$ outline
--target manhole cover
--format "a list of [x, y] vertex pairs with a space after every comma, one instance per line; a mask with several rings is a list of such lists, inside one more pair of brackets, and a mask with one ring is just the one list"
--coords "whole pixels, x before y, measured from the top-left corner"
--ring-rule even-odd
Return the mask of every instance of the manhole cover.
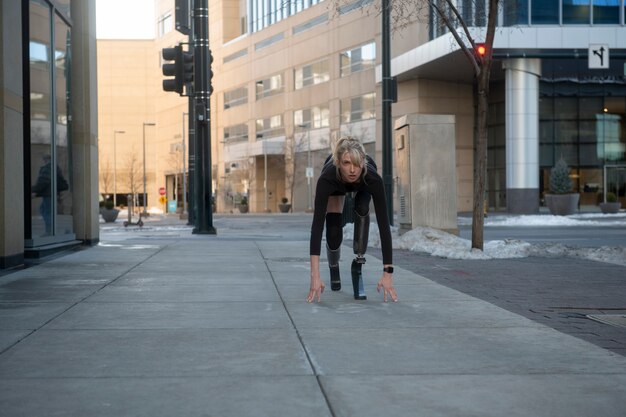
[[607, 314], [605, 315], [587, 315], [587, 317], [593, 320], [606, 324], [613, 326], [626, 328], [626, 315], [613, 315]]

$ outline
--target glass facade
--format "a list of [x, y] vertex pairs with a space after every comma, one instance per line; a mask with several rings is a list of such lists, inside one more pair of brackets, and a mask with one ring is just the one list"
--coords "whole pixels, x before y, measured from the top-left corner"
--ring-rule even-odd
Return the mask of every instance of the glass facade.
[[63, 10], [69, 10], [69, 2], [62, 2], [62, 7], [56, 9], [44, 0], [29, 0], [29, 24], [28, 73], [24, 75], [29, 85], [30, 94], [29, 107], [29, 134], [28, 145], [30, 161], [29, 174], [25, 177], [30, 179], [31, 206], [26, 208], [30, 222], [27, 226], [25, 239], [32, 241], [35, 245], [52, 240], [57, 236], [73, 234], [73, 221], [71, 213], [73, 208], [72, 189], [72, 159], [69, 133], [70, 85], [71, 30]]
[[322, 1], [323, 0], [251, 0], [248, 2], [249, 28], [249, 32], [257, 32], [288, 17], [304, 10]]
[[[542, 76], [540, 80], [539, 121], [539, 142], [540, 196], [547, 191], [550, 170], [559, 158], [564, 158], [570, 168], [575, 191], [580, 193], [580, 204], [595, 206], [603, 197], [605, 191], [617, 194], [622, 203], [626, 204], [626, 181], [617, 174], [626, 171], [626, 79], [623, 75], [623, 61], [616, 60], [610, 69], [601, 74], [588, 68], [587, 59], [543, 59], [542, 64]], [[488, 196], [489, 206], [497, 210], [506, 208], [505, 111], [504, 101], [490, 103], [488, 142]], [[501, 84], [496, 88], [505, 88]]]
[[624, 11], [625, 5], [624, 0], [544, 0], [540, 1], [522, 0], [504, 0], [503, 5], [503, 18], [502, 22], [504, 26], [523, 25], [601, 25], [608, 25], [624, 24]]
[[[607, 25], [626, 24], [626, 0], [503, 0], [499, 25], [505, 26], [526, 25]], [[475, 1], [463, 0], [456, 3], [464, 22], [469, 26], [484, 26], [486, 15], [485, 1]], [[431, 7], [430, 14], [430, 35], [431, 39], [444, 35], [449, 30]]]

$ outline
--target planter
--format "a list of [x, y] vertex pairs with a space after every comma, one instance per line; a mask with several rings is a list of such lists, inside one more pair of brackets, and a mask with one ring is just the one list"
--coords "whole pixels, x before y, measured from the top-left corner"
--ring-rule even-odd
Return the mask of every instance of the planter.
[[238, 208], [240, 213], [248, 213], [249, 209], [249, 206], [247, 205], [239, 205]]
[[602, 202], [604, 203], [599, 203], [600, 208], [602, 212], [602, 213], [609, 214], [618, 213], [621, 207], [621, 203], [619, 202], [605, 202], [607, 203]]
[[549, 208], [552, 215], [570, 215], [576, 213], [578, 210], [578, 205], [580, 194], [576, 193], [571, 194], [546, 194], [545, 197], [546, 204]]
[[120, 210], [113, 208], [115, 209], [110, 209], [102, 208], [101, 210], [101, 214], [105, 222], [109, 223], [111, 222], [115, 222], [118, 216]]
[[281, 213], [287, 213], [289, 212], [291, 208], [291, 204], [287, 203], [288, 204], [278, 204], [278, 207]]

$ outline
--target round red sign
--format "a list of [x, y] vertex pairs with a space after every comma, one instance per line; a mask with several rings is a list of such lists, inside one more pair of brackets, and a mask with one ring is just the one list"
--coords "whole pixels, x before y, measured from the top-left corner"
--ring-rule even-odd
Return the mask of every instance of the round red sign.
[[166, 194], [166, 190], [165, 187], [160, 187], [159, 189], [159, 193], [160, 195], [164, 195]]

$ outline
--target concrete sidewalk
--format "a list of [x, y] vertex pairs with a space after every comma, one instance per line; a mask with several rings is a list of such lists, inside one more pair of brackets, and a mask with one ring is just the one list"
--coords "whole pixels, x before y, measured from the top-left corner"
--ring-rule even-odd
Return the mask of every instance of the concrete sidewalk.
[[382, 262], [370, 255], [366, 264], [368, 301], [359, 302], [352, 300], [348, 256], [341, 263], [344, 290], [336, 293], [327, 289], [320, 304], [305, 303], [309, 280], [308, 233], [311, 223], [292, 215], [226, 216], [216, 219], [217, 236], [194, 235], [179, 221], [147, 222], [144, 230], [105, 226], [100, 246], [70, 254], [0, 278], [0, 416], [295, 416], [373, 416], [478, 417], [583, 416], [624, 417], [626, 413], [626, 358], [435, 282], [399, 267], [394, 275], [400, 302], [384, 303], [375, 288]]

